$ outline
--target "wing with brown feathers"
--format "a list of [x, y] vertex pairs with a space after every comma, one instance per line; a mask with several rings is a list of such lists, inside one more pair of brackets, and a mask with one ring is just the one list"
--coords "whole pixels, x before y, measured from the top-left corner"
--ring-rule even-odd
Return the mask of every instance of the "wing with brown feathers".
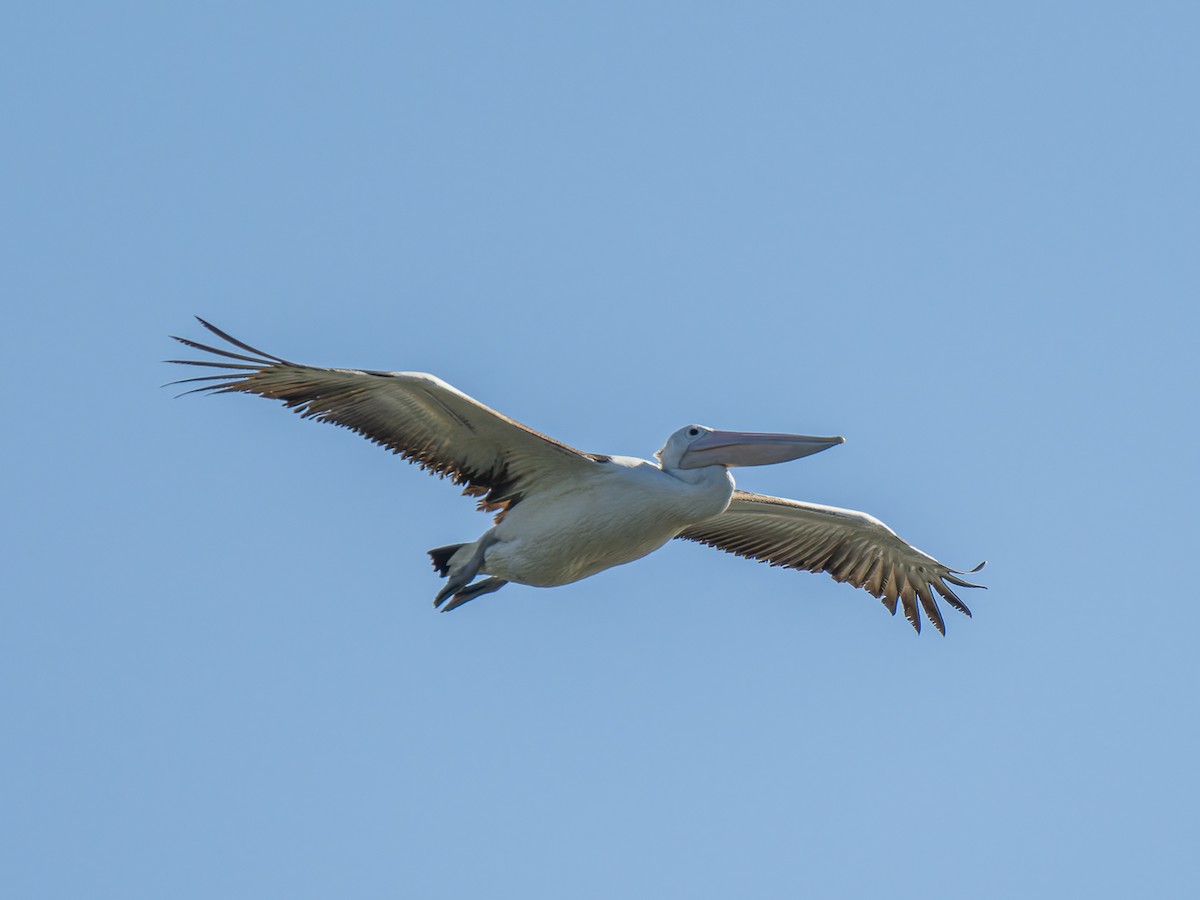
[[966, 573], [951, 569], [906, 542], [880, 521], [864, 513], [736, 490], [726, 512], [686, 529], [679, 537], [773, 565], [808, 571], [829, 573], [834, 579], [864, 589], [881, 600], [894, 616], [899, 601], [908, 620], [919, 633], [921, 624], [917, 600], [936, 629], [944, 635], [945, 626], [933, 592], [968, 617], [972, 614], [950, 586], [981, 588], [956, 576], [980, 571], [984, 563]]
[[539, 433], [487, 407], [434, 376], [422, 373], [369, 371], [315, 367], [294, 363], [251, 347], [199, 318], [205, 328], [245, 354], [221, 349], [176, 336], [180, 343], [223, 359], [167, 360], [172, 363], [235, 370], [217, 375], [185, 379], [172, 383], [209, 382], [193, 391], [248, 393], [279, 400], [302, 416], [343, 426], [432, 472], [465, 486], [464, 493], [480, 497], [483, 509], [506, 509], [536, 487], [572, 477], [597, 464], [600, 458], [577, 450]]

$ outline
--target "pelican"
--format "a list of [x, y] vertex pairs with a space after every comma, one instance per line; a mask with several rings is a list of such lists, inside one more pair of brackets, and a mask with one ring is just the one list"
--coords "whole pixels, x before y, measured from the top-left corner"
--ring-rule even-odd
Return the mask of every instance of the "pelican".
[[167, 360], [171, 363], [232, 370], [224, 373], [183, 379], [172, 383], [205, 382], [185, 392], [246, 393], [277, 400], [300, 415], [348, 428], [424, 469], [464, 487], [465, 494], [478, 498], [480, 510], [496, 513], [492, 527], [476, 540], [428, 550], [437, 574], [446, 581], [433, 603], [445, 613], [511, 582], [538, 587], [562, 586], [641, 558], [678, 537], [775, 566], [829, 574], [879, 598], [894, 617], [898, 602], [915, 630], [922, 629], [918, 604], [942, 635], [946, 629], [934, 593], [966, 616], [972, 615], [951, 587], [983, 587], [958, 577], [980, 571], [984, 563], [968, 571], [952, 569], [906, 542], [878, 519], [860, 512], [736, 490], [730, 468], [774, 464], [809, 456], [845, 442], [844, 438], [720, 431], [695, 423], [674, 431], [652, 461], [582, 452], [511, 420], [430, 374], [317, 367], [295, 363], [256, 349], [197, 317], [201, 325], [240, 353], [175, 336], [183, 345], [221, 359]]

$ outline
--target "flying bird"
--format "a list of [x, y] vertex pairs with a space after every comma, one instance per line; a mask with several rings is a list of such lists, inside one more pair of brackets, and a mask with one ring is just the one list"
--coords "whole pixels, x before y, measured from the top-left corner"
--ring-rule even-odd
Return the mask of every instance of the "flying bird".
[[429, 374], [316, 367], [295, 363], [256, 349], [197, 317], [201, 325], [240, 353], [175, 336], [180, 343], [221, 359], [171, 360], [167, 362], [231, 370], [171, 383], [204, 382], [187, 392], [246, 393], [277, 400], [300, 415], [345, 427], [463, 488], [465, 494], [478, 498], [480, 510], [495, 512], [494, 523], [479, 539], [429, 550], [435, 570], [446, 582], [433, 601], [445, 613], [511, 582], [540, 587], [562, 586], [645, 556], [676, 537], [777, 566], [828, 574], [874, 595], [894, 616], [898, 602], [910, 624], [920, 632], [918, 605], [941, 634], [946, 632], [935, 594], [968, 617], [972, 614], [951, 587], [983, 587], [958, 577], [980, 571], [984, 563], [968, 571], [951, 569], [908, 543], [880, 521], [865, 513], [736, 490], [730, 468], [774, 464], [804, 457], [843, 443], [845, 438], [721, 431], [693, 423], [673, 432], [652, 461], [582, 452], [526, 427]]

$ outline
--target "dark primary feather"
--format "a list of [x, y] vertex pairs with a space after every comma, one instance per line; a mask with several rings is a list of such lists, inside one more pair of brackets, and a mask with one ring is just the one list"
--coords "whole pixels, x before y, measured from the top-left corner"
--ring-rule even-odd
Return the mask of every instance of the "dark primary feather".
[[[898, 602], [908, 620], [919, 633], [921, 625], [918, 603], [938, 631], [945, 635], [945, 625], [933, 592], [968, 617], [972, 613], [946, 582], [962, 587], [981, 588], [956, 576], [966, 573], [949, 568], [901, 539], [883, 523], [864, 513], [745, 492], [737, 489], [727, 511], [687, 529], [678, 536], [771, 565], [830, 574], [834, 579], [864, 589], [881, 600], [894, 616]], [[983, 562], [970, 573], [983, 568]]]
[[175, 384], [202, 382], [201, 386], [186, 392], [241, 392], [279, 400], [302, 416], [345, 427], [430, 471], [465, 486], [464, 493], [480, 498], [481, 508], [504, 510], [520, 500], [524, 493], [537, 483], [569, 477], [581, 467], [595, 466], [599, 458], [549, 438], [489, 408], [433, 376], [423, 373], [372, 371], [305, 366], [256, 349], [197, 317], [205, 328], [245, 354], [175, 336], [183, 345], [223, 359], [171, 360], [167, 362], [232, 370], [216, 375], [183, 379]]

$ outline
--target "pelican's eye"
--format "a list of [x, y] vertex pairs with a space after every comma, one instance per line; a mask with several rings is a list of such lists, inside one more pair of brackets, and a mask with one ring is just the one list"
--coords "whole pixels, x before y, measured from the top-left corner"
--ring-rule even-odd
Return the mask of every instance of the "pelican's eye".
[[691, 437], [695, 437], [699, 435], [701, 431], [697, 428], [693, 427], [689, 428], [687, 434]]

